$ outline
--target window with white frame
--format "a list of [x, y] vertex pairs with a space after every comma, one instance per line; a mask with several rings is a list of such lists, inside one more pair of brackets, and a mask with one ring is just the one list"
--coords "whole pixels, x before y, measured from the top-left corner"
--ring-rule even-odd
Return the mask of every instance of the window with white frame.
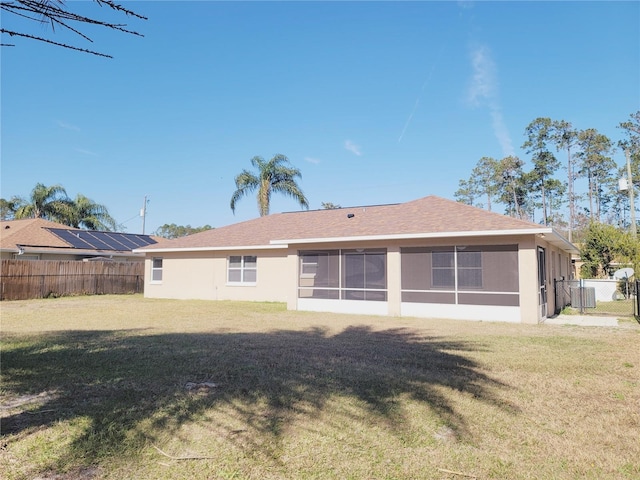
[[158, 283], [162, 282], [163, 262], [163, 257], [153, 257], [152, 261], [151, 272], [151, 282], [155, 282]]
[[434, 288], [454, 288], [455, 284], [455, 264], [454, 251], [433, 251], [431, 254], [432, 268], [431, 272], [432, 276], [432, 284]]
[[482, 288], [482, 253], [479, 251], [466, 251], [462, 249], [457, 249], [450, 251], [434, 251], [431, 253], [432, 259], [432, 284], [434, 288], [443, 288], [454, 289], [456, 282], [456, 278], [458, 288]]
[[230, 256], [228, 262], [228, 268], [227, 281], [231, 284], [243, 284], [254, 285], [257, 280], [257, 256]]
[[[315, 278], [316, 274], [318, 273], [319, 257], [323, 253], [310, 253], [305, 255], [300, 256], [300, 273], [301, 277]], [[326, 256], [326, 254], [323, 255]]]

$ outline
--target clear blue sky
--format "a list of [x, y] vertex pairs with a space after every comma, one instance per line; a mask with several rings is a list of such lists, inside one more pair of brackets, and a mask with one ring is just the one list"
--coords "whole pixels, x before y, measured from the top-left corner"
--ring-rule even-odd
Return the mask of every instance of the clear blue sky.
[[[404, 202], [432, 194], [452, 199], [460, 179], [467, 179], [478, 160], [485, 155], [500, 159], [514, 153], [528, 162], [529, 156], [521, 149], [525, 127], [537, 117], [568, 120], [578, 129], [595, 128], [617, 141], [622, 134], [616, 126], [640, 108], [640, 2], [159, 2], [121, 2], [150, 20], [120, 19], [146, 37], [84, 28], [95, 43], [31, 25], [31, 32], [111, 54], [115, 59], [104, 59], [28, 40], [13, 39], [16, 47], [2, 47], [1, 197], [28, 196], [35, 183], [62, 184], [72, 198], [79, 192], [108, 207], [112, 215], [132, 234], [141, 231], [140, 211], [145, 194], [149, 196], [146, 234], [166, 223], [221, 226], [258, 216], [254, 197], [242, 199], [234, 216], [229, 207], [236, 174], [249, 167], [252, 156], [286, 155], [304, 174], [300, 183], [313, 209], [328, 201], [345, 206]], [[90, 2], [68, 2], [72, 9], [111, 19], [109, 11]], [[297, 210], [295, 201], [274, 196], [271, 212]], [[10, 28], [12, 19], [3, 14], [3, 27]], [[625, 156], [618, 151], [614, 158], [621, 165]]]

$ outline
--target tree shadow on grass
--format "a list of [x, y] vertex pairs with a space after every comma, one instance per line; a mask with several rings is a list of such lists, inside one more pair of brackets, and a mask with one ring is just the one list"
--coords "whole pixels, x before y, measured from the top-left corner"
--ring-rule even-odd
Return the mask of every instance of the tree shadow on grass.
[[[149, 430], [140, 428], [142, 421], [154, 425], [152, 431], [175, 432], [186, 422], [200, 419], [211, 408], [231, 409], [253, 436], [277, 440], [295, 415], [319, 415], [336, 396], [351, 397], [375, 417], [400, 430], [406, 422], [405, 414], [397, 405], [401, 395], [424, 403], [461, 436], [468, 434], [463, 412], [457, 412], [443, 390], [453, 389], [502, 409], [515, 410], [496, 395], [496, 391], [507, 387], [482, 372], [482, 368], [464, 354], [480, 349], [482, 345], [423, 336], [412, 330], [396, 329], [380, 331], [358, 325], [333, 335], [320, 328], [301, 331], [275, 331], [267, 333], [197, 333], [151, 334], [143, 330], [97, 331], [69, 331], [38, 336], [33, 340], [11, 346], [10, 338], [2, 355], [3, 390], [6, 398], [47, 393], [34, 408], [13, 408], [1, 421], [1, 436], [6, 436], [47, 426], [62, 420], [85, 419], [89, 422], [82, 435], [73, 440], [67, 457], [50, 468], [60, 468], [66, 463], [92, 465], [109, 456], [128, 455], [155, 440]], [[257, 450], [265, 443], [255, 439], [251, 441]], [[259, 413], [252, 405], [262, 405]], [[231, 430], [231, 424], [221, 427]]]

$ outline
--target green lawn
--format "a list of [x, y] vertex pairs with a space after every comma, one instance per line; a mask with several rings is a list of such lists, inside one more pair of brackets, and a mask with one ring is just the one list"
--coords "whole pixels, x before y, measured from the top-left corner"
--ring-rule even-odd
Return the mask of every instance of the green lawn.
[[2, 318], [0, 477], [10, 479], [359, 479], [576, 479], [640, 479], [640, 327], [630, 322], [618, 329], [354, 316], [286, 311], [283, 304], [155, 300], [134, 296], [94, 296], [0, 303]]
[[[635, 321], [634, 316], [634, 303], [636, 298], [611, 301], [597, 301], [595, 308], [584, 308], [584, 314], [588, 315], [615, 316], [622, 320], [631, 320]], [[580, 309], [568, 306], [563, 309], [562, 314], [567, 315], [576, 315], [580, 314]]]

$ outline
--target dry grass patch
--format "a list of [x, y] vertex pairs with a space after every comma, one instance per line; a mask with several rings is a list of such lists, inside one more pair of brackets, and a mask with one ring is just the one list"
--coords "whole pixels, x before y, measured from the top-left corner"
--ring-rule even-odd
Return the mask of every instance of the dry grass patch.
[[354, 316], [286, 311], [282, 304], [155, 300], [132, 296], [100, 296], [2, 303], [2, 358], [0, 470], [7, 479], [156, 478], [186, 479], [377, 478], [462, 478], [451, 471], [483, 478], [629, 479], [640, 477], [640, 327], [629, 325], [623, 329], [540, 326]]

